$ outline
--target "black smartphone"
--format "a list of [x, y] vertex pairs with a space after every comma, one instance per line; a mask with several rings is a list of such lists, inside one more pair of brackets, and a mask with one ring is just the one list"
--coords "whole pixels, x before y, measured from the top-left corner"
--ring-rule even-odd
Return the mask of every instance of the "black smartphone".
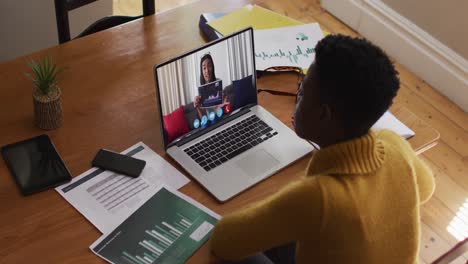
[[100, 149], [92, 162], [92, 165], [99, 168], [112, 171], [120, 174], [124, 174], [131, 177], [137, 177], [140, 175], [146, 164], [146, 161], [138, 159], [118, 153], [104, 149]]

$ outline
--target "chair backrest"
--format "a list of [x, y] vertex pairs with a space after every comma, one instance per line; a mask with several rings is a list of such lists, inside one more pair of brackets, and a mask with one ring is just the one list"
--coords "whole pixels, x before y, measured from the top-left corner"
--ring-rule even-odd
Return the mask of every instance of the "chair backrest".
[[[59, 43], [61, 44], [70, 40], [70, 31], [68, 13], [70, 11], [91, 3], [98, 0], [55, 0], [55, 8]], [[105, 29], [125, 23], [145, 16], [151, 15], [155, 13], [155, 0], [142, 0], [143, 10], [143, 14], [140, 16], [131, 17], [129, 16], [112, 16], [103, 18], [97, 21], [84, 30], [82, 33], [77, 36], [77, 38], [91, 34]], [[133, 1], [135, 0], [128, 0]]]
[[465, 238], [465, 239], [454, 246], [454, 247], [434, 261], [430, 264], [449, 264], [454, 260], [461, 256], [465, 253], [468, 252], [468, 238]]

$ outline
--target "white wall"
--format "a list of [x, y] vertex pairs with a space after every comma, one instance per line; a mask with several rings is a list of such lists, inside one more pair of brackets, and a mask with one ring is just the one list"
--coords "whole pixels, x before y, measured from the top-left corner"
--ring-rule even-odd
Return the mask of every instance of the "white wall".
[[450, 48], [468, 60], [468, 20], [467, 16], [468, 8], [468, 1], [464, 0], [383, 0], [381, 1], [406, 18]]
[[[57, 28], [55, 14], [54, 0], [0, 0], [0, 63], [21, 56], [26, 55], [35, 51], [50, 47], [58, 44]], [[69, 13], [70, 26], [72, 38], [78, 34], [88, 26], [98, 19], [112, 14], [112, 0], [101, 0], [74, 10]]]

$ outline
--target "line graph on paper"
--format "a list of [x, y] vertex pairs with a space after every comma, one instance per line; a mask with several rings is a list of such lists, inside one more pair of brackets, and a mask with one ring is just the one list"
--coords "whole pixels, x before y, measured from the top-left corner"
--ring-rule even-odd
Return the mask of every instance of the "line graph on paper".
[[[289, 63], [294, 64], [297, 66], [300, 66], [300, 60], [304, 59], [305, 60], [311, 61], [314, 55], [315, 51], [313, 47], [306, 47], [304, 51], [298, 44], [295, 50], [287, 50], [279, 49], [275, 51], [269, 52], [262, 51], [254, 54], [256, 58], [258, 60], [266, 61], [274, 59], [287, 59]], [[279, 66], [284, 66], [282, 65], [276, 65]]]
[[255, 58], [257, 70], [264, 70], [267, 68], [275, 66], [287, 66], [300, 67], [304, 69], [308, 68], [315, 58], [315, 47], [318, 41], [323, 38], [323, 34], [318, 24], [316, 23], [297, 26], [260, 30], [256, 30], [254, 34]]

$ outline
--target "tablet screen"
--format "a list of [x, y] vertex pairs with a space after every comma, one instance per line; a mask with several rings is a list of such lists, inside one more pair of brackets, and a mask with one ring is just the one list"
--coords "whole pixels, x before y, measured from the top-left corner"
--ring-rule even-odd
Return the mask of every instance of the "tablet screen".
[[216, 81], [209, 83], [203, 85], [198, 88], [199, 95], [201, 98], [201, 107], [213, 107], [217, 105], [221, 105], [222, 103], [222, 98], [223, 92], [222, 81], [220, 80], [216, 80]]
[[47, 135], [43, 135], [2, 147], [2, 154], [12, 175], [19, 187], [23, 195], [26, 195], [41, 191], [58, 185], [71, 179], [71, 175], [57, 152], [50, 139]]

